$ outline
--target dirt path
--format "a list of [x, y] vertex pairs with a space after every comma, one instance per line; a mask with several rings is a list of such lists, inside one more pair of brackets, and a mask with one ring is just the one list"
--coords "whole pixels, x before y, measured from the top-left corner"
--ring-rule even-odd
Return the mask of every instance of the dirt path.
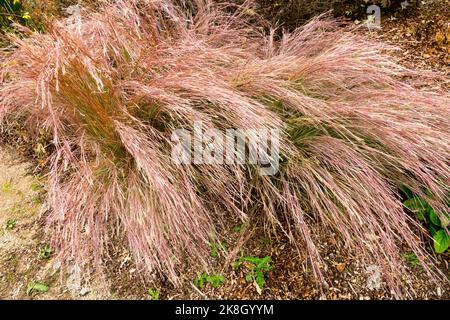
[[[83, 284], [74, 268], [69, 268], [63, 273], [58, 263], [52, 259], [52, 250], [48, 243], [48, 236], [44, 234], [40, 220], [40, 214], [45, 208], [45, 186], [42, 178], [31, 174], [32, 164], [23, 159], [13, 150], [0, 146], [0, 299], [68, 299], [81, 298], [94, 299], [109, 296], [101, 287], [88, 286]], [[31, 287], [35, 288], [30, 292]]]

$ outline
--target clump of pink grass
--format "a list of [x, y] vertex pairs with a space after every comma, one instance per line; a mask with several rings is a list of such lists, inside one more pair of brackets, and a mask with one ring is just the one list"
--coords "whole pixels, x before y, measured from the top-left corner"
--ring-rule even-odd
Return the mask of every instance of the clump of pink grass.
[[[249, 209], [258, 204], [263, 215], [276, 225], [282, 216], [290, 227], [283, 226], [292, 240], [303, 238], [315, 276], [323, 282], [322, 261], [313, 238], [318, 229], [329, 229], [337, 233], [347, 248], [363, 262], [380, 266], [387, 284], [399, 298], [407, 291], [402, 278], [408, 274], [401, 255], [401, 244], [414, 252], [432, 279], [441, 278], [424, 248], [421, 227], [406, 213], [399, 198], [398, 187], [404, 185], [424, 197], [440, 212], [448, 211], [450, 135], [450, 97], [446, 92], [431, 93], [417, 87], [421, 73], [406, 69], [394, 63], [391, 56], [381, 53], [390, 48], [380, 43], [371, 43], [345, 29], [335, 20], [317, 19], [278, 40], [245, 22], [244, 9], [228, 14], [208, 1], [197, 1], [194, 17], [169, 1], [120, 0], [104, 3], [98, 13], [84, 13], [79, 28], [66, 25], [64, 20], [57, 22], [48, 34], [35, 34], [25, 40], [15, 39], [17, 50], [3, 58], [0, 93], [0, 117], [6, 125], [10, 117], [21, 116], [30, 130], [44, 128], [53, 133], [55, 150], [51, 160], [49, 197], [52, 211], [45, 217], [53, 235], [53, 243], [63, 261], [74, 261], [81, 266], [101, 265], [106, 254], [105, 248], [112, 233], [124, 233], [142, 275], [157, 270], [178, 284], [183, 265], [190, 264], [206, 268], [210, 238], [216, 235], [225, 219], [230, 215], [246, 221]], [[208, 128], [282, 129], [281, 150], [284, 161], [276, 177], [259, 176], [251, 165], [176, 165], [170, 158], [172, 130], [191, 127], [199, 119]], [[433, 83], [441, 79], [439, 75], [426, 74], [427, 81]], [[409, 77], [408, 85], [402, 79]]]

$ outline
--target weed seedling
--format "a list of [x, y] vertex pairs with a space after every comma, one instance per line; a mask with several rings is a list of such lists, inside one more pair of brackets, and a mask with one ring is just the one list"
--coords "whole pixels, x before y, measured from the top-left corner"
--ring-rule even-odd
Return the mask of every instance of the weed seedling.
[[211, 257], [215, 258], [219, 257], [219, 253], [221, 249], [222, 250], [226, 251], [228, 248], [227, 249], [227, 244], [224, 242], [219, 243], [215, 242], [212, 242], [210, 245], [210, 253]]
[[7, 230], [11, 230], [15, 228], [17, 224], [17, 220], [15, 219], [8, 219], [6, 222], [6, 228]]
[[403, 255], [404, 259], [406, 260], [409, 265], [413, 268], [419, 267], [420, 266], [420, 262], [416, 255], [412, 252], [408, 252], [404, 254]]
[[11, 191], [12, 187], [12, 183], [11, 180], [8, 181], [2, 184], [2, 190], [3, 192], [7, 192]]
[[447, 212], [441, 212], [439, 215], [434, 209], [427, 201], [422, 198], [418, 196], [412, 196], [403, 203], [406, 208], [410, 211], [415, 214], [416, 218], [427, 226], [433, 239], [433, 246], [436, 253], [440, 254], [444, 253], [449, 249], [450, 245], [450, 236], [445, 229], [449, 226], [450, 222], [450, 214]]
[[197, 277], [194, 281], [194, 285], [199, 288], [203, 288], [206, 282], [207, 283], [208, 283], [215, 288], [217, 288], [221, 286], [225, 281], [225, 277], [221, 275], [208, 275], [207, 273], [203, 273], [203, 274]]
[[28, 284], [27, 291], [26, 290], [27, 295], [30, 295], [35, 292], [42, 293], [48, 292], [49, 288], [49, 286], [43, 283], [35, 282], [31, 282], [33, 283]]
[[150, 300], [159, 300], [160, 293], [159, 292], [157, 289], [150, 288], [149, 290], [148, 288], [148, 292]]
[[31, 188], [33, 192], [39, 192], [37, 191], [41, 190], [42, 186], [40, 183], [32, 183]]
[[40, 250], [38, 255], [39, 259], [44, 260], [49, 259], [51, 255], [53, 252], [53, 250], [51, 246], [47, 244], [45, 244]]
[[268, 271], [272, 269], [271, 262], [272, 261], [270, 256], [265, 256], [267, 257], [262, 258], [251, 256], [246, 256], [241, 258], [235, 263], [234, 268], [236, 269], [241, 266], [245, 266], [248, 271], [245, 277], [247, 282], [256, 282], [256, 283], [260, 290], [262, 290], [265, 283], [264, 272]]

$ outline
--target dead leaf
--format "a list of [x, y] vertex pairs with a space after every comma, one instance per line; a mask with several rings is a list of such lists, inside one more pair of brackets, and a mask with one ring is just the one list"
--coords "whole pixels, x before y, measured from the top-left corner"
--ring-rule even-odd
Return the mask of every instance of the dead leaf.
[[446, 36], [442, 31], [438, 31], [435, 35], [435, 40], [436, 42], [439, 46], [443, 46], [444, 42], [446, 38]]
[[344, 271], [346, 267], [346, 263], [338, 263], [337, 265], [336, 263], [336, 268], [340, 273], [344, 272]]
[[262, 290], [256, 282], [255, 280], [253, 283], [255, 287], [258, 294], [260, 295], [262, 294]]

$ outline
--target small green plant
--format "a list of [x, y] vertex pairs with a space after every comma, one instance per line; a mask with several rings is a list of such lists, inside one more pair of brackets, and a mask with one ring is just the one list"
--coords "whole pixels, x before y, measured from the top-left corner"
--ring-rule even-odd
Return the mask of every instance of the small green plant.
[[238, 225], [233, 228], [233, 232], [239, 233], [240, 232], [245, 228], [245, 224], [242, 224]]
[[403, 256], [408, 263], [412, 268], [416, 268], [420, 266], [421, 265], [420, 262], [415, 253], [411, 252], [408, 252], [403, 255]]
[[203, 288], [206, 282], [207, 283], [208, 283], [215, 288], [217, 288], [221, 286], [225, 281], [226, 280], [224, 276], [220, 275], [209, 275], [205, 272], [197, 277], [194, 281], [194, 285], [199, 288]]
[[31, 188], [33, 192], [37, 192], [41, 190], [42, 189], [42, 185], [39, 183], [32, 183]]
[[49, 288], [49, 286], [43, 283], [35, 282], [31, 282], [33, 283], [28, 284], [27, 291], [26, 290], [27, 295], [30, 295], [35, 292], [42, 293], [48, 292]]
[[46, 244], [40, 249], [40, 250], [38, 255], [39, 259], [44, 260], [49, 259], [52, 253], [53, 253], [53, 249], [50, 245]]
[[450, 223], [450, 215], [447, 213], [442, 213], [438, 215], [428, 202], [420, 197], [412, 194], [412, 197], [408, 199], [403, 203], [405, 207], [415, 214], [416, 218], [427, 226], [433, 238], [433, 245], [435, 252], [440, 254], [445, 253], [448, 249], [450, 245], [450, 235], [446, 232], [446, 228]]
[[255, 282], [260, 290], [262, 290], [265, 283], [264, 272], [270, 271], [272, 268], [271, 264], [272, 260], [270, 256], [266, 256], [262, 258], [251, 256], [245, 256], [237, 260], [234, 266], [235, 270], [236, 269], [244, 265], [248, 271], [245, 277], [247, 282]]
[[17, 224], [17, 220], [15, 219], [8, 219], [6, 222], [6, 228], [7, 230], [11, 230], [15, 228]]
[[157, 289], [149, 288], [148, 291], [149, 296], [150, 300], [159, 300], [160, 293], [159, 292]]
[[12, 187], [12, 183], [11, 180], [8, 181], [2, 184], [2, 190], [3, 192], [7, 192], [11, 191]]
[[211, 257], [215, 258], [219, 257], [219, 253], [221, 249], [222, 250], [226, 251], [228, 248], [227, 244], [224, 242], [219, 243], [215, 242], [211, 242], [210, 245], [210, 253]]

